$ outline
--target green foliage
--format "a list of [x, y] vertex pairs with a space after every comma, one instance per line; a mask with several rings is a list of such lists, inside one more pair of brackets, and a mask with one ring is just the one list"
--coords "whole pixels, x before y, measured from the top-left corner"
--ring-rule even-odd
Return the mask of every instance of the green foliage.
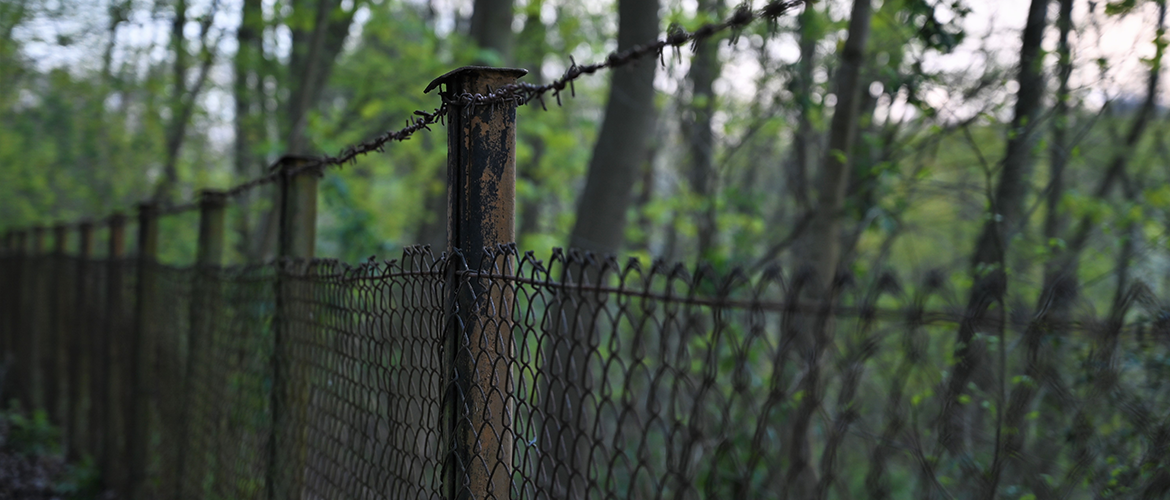
[[17, 401], [11, 401], [8, 410], [3, 413], [2, 417], [8, 424], [8, 435], [4, 444], [6, 448], [25, 456], [39, 456], [56, 455], [60, 453], [60, 430], [53, 426], [50, 422], [46, 411], [39, 409], [27, 416]]
[[83, 500], [98, 499], [103, 492], [99, 466], [92, 457], [86, 456], [81, 463], [67, 465], [65, 473], [58, 481], [55, 486], [55, 490], [67, 500]]

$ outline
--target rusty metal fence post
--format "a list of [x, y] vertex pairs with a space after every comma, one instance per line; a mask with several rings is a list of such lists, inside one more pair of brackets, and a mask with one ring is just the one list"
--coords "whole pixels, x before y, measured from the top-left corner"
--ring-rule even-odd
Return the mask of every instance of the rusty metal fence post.
[[298, 338], [305, 334], [297, 330], [305, 328], [288, 318], [295, 315], [305, 315], [304, 311], [295, 310], [294, 300], [298, 295], [306, 293], [301, 285], [303, 275], [311, 272], [305, 260], [314, 257], [316, 232], [318, 172], [297, 172], [297, 170], [315, 159], [288, 154], [279, 160], [277, 167], [281, 169], [276, 304], [276, 315], [274, 323], [273, 382], [271, 406], [273, 419], [267, 482], [270, 499], [300, 498], [303, 494], [305, 468], [307, 457], [307, 409], [309, 404], [310, 382], [304, 366], [297, 370], [297, 356], [311, 354], [304, 349], [297, 349]]
[[[182, 380], [183, 388], [179, 430], [182, 434], [179, 440], [177, 456], [177, 478], [175, 488], [175, 500], [185, 498], [184, 489], [188, 480], [196, 487], [200, 486], [208, 469], [204, 457], [187, 458], [192, 451], [191, 440], [198, 438], [192, 428], [200, 419], [193, 418], [192, 412], [201, 412], [206, 409], [192, 405], [196, 375], [207, 375], [200, 369], [210, 360], [206, 351], [214, 331], [218, 316], [218, 272], [222, 264], [224, 248], [225, 195], [222, 191], [204, 190], [200, 194], [200, 207], [199, 228], [194, 280], [190, 308], [191, 327], [189, 331], [186, 372]], [[192, 498], [202, 498], [201, 494], [191, 491]]]
[[158, 230], [157, 205], [150, 203], [143, 203], [138, 206], [138, 240], [136, 298], [135, 315], [129, 354], [130, 376], [129, 384], [132, 393], [127, 410], [127, 434], [129, 466], [129, 481], [126, 496], [132, 500], [143, 498], [151, 427], [151, 413], [152, 379], [149, 375], [155, 348], [153, 321], [155, 312], [157, 283], [156, 268], [158, 244]]
[[126, 426], [124, 413], [128, 381], [127, 350], [121, 332], [125, 330], [123, 264], [126, 255], [125, 240], [126, 216], [116, 212], [108, 220], [108, 234], [106, 263], [107, 273], [104, 308], [106, 312], [99, 333], [95, 358], [98, 366], [95, 372], [94, 389], [100, 408], [95, 408], [95, 426], [103, 436], [100, 452], [95, 453], [100, 458], [101, 476], [106, 485], [118, 491], [125, 491], [129, 482], [126, 464], [127, 451], [125, 433]]
[[[93, 342], [90, 318], [90, 306], [87, 286], [93, 243], [93, 225], [89, 222], [84, 222], [78, 225], [78, 247], [74, 288], [73, 313], [73, 320], [69, 325], [69, 339], [67, 343], [66, 362], [68, 403], [66, 421], [68, 428], [66, 448], [68, 458], [74, 462], [81, 457], [82, 436], [86, 417], [92, 418], [93, 402], [93, 391], [83, 393], [84, 379], [92, 378], [93, 354]], [[95, 448], [93, 444], [95, 437], [90, 426], [85, 451], [92, 453]], [[83, 406], [86, 402], [90, 403], [88, 409]]]
[[[485, 249], [514, 241], [516, 103], [483, 105], [458, 100], [465, 93], [486, 95], [528, 73], [522, 69], [464, 67], [443, 75], [430, 84], [427, 91], [443, 85], [442, 95], [450, 107], [447, 119], [448, 139], [448, 245], [453, 257], [448, 266], [448, 312], [447, 325], [448, 379], [444, 398], [448, 444], [445, 468], [448, 499], [510, 499], [513, 452], [514, 376], [512, 372], [513, 345], [510, 318], [511, 293], [508, 284], [492, 285], [488, 279], [460, 277], [460, 271], [498, 268], [508, 270], [507, 256], [485, 254]], [[456, 249], [462, 255], [463, 265], [457, 265]]]

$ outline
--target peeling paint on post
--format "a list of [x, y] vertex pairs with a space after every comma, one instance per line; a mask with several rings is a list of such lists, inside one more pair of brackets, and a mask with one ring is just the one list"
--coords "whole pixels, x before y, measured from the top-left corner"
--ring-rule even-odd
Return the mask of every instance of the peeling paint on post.
[[138, 242], [136, 299], [135, 316], [128, 362], [130, 366], [130, 385], [132, 392], [128, 414], [126, 432], [128, 437], [129, 459], [129, 484], [126, 497], [132, 500], [143, 498], [146, 475], [146, 457], [148, 449], [150, 432], [150, 398], [152, 379], [148, 374], [152, 364], [155, 343], [153, 321], [157, 287], [155, 269], [158, 246], [158, 229], [157, 206], [151, 203], [143, 203], [138, 206]]
[[309, 403], [310, 381], [305, 370], [294, 370], [294, 354], [305, 354], [293, 349], [296, 339], [312, 334], [298, 330], [310, 327], [287, 320], [291, 316], [303, 316], [310, 313], [304, 310], [305, 305], [294, 309], [292, 305], [296, 297], [313, 293], [301, 277], [311, 272], [305, 261], [314, 258], [317, 210], [318, 172], [294, 172], [316, 159], [311, 157], [284, 155], [276, 165], [282, 172], [280, 179], [279, 261], [276, 294], [275, 344], [273, 360], [272, 433], [267, 483], [269, 499], [301, 498], [303, 494], [303, 477], [307, 453], [307, 408]]
[[[457, 278], [453, 264], [447, 279], [450, 291], [447, 341], [450, 365], [445, 403], [451, 454], [446, 457], [448, 499], [510, 499], [513, 452], [514, 377], [511, 373], [513, 350], [510, 322], [511, 295], [506, 286], [491, 286], [490, 280]], [[507, 273], [506, 256], [492, 262], [485, 262], [484, 248], [514, 242], [516, 105], [462, 105], [451, 103], [447, 116], [448, 146], [448, 250], [459, 250], [466, 265], [473, 269], [497, 269]], [[425, 91], [443, 86], [441, 93], [448, 100], [465, 93], [488, 95], [494, 89], [515, 82], [527, 70], [465, 66], [435, 79]]]

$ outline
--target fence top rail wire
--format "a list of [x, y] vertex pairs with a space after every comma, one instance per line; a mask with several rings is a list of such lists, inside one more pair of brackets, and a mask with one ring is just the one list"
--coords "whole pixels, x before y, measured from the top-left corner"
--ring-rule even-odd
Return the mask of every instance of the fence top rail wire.
[[[475, 106], [526, 105], [537, 99], [547, 111], [544, 96], [550, 92], [560, 106], [562, 93], [567, 87], [571, 96], [575, 96], [574, 80], [604, 70], [615, 69], [654, 55], [664, 62], [663, 53], [670, 46], [677, 54], [684, 45], [690, 44], [692, 49], [704, 41], [726, 31], [734, 31], [731, 40], [735, 40], [740, 30], [761, 19], [774, 25], [779, 18], [811, 0], [775, 0], [758, 9], [752, 9], [749, 3], [741, 3], [729, 17], [721, 21], [707, 23], [690, 32], [676, 24], [669, 27], [664, 38], [642, 44], [621, 52], [615, 50], [599, 62], [581, 65], [570, 56], [570, 64], [561, 77], [542, 85], [520, 82], [493, 89], [487, 94], [471, 93], [454, 94], [443, 93], [441, 106], [430, 111], [415, 110], [402, 128], [384, 132], [370, 139], [344, 148], [335, 156], [326, 155], [302, 157], [302, 164], [294, 168], [280, 169], [282, 158], [269, 168], [269, 173], [233, 186], [223, 191], [224, 197], [235, 198], [262, 186], [277, 182], [282, 175], [294, 176], [303, 174], [322, 175], [324, 169], [356, 162], [357, 158], [375, 152], [383, 153], [388, 143], [406, 141], [415, 133], [425, 129], [429, 131], [432, 124], [441, 123], [452, 106], [464, 109]], [[167, 216], [197, 210], [200, 204], [196, 200], [158, 208], [156, 215]], [[83, 219], [62, 224], [78, 228], [83, 224], [106, 224], [117, 215], [112, 215], [98, 219]], [[440, 78], [430, 83], [423, 93], [428, 93], [443, 84]]]
[[[831, 284], [833, 296], [840, 299], [825, 303], [803, 294], [819, 285], [810, 269], [786, 273], [776, 266], [753, 272], [738, 267], [719, 272], [704, 262], [692, 267], [659, 259], [648, 266], [632, 258], [621, 264], [616, 257], [554, 248], [547, 262], [536, 257], [533, 251], [518, 252], [514, 243], [484, 249], [484, 260], [473, 264], [466, 262], [461, 252], [433, 254], [429, 246], [406, 246], [400, 258], [351, 264], [335, 259], [282, 258], [267, 262], [219, 268], [221, 276], [250, 276], [262, 269], [272, 269], [285, 276], [316, 283], [355, 284], [413, 278], [444, 279], [450, 271], [463, 280], [478, 279], [515, 289], [602, 298], [610, 296], [713, 309], [792, 314], [827, 315], [841, 319], [889, 321], [925, 326], [954, 326], [969, 318], [958, 290], [950, 289], [941, 272], [929, 271], [912, 281], [887, 272], [868, 280], [841, 273]], [[1087, 307], [1084, 314], [1062, 320], [1048, 316], [1043, 305], [1039, 310], [1014, 310], [1004, 315], [987, 314], [970, 323], [974, 328], [992, 331], [1008, 328], [1023, 329], [1039, 320], [1045, 328], [1090, 333], [1116, 327], [1117, 318], [1101, 318]], [[1126, 322], [1119, 331], [1129, 336], [1162, 335], [1170, 331], [1170, 317], [1149, 288], [1139, 283], [1130, 287], [1125, 296], [1125, 311], [1134, 311], [1140, 317]], [[1043, 297], [1061, 292], [1055, 288], [1038, 291]], [[185, 268], [161, 265], [178, 271]]]

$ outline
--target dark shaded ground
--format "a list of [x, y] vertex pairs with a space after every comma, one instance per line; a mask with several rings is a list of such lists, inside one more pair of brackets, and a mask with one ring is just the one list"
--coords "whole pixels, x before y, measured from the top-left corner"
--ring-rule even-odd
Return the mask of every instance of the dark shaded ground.
[[64, 466], [59, 459], [40, 457], [23, 457], [6, 450], [0, 450], [0, 499], [27, 500], [61, 498], [56, 493], [53, 487], [55, 480], [60, 477], [64, 470]]
[[0, 443], [5, 443], [0, 448], [0, 500], [31, 500], [61, 498], [54, 489], [54, 483], [65, 473], [65, 465], [59, 457], [33, 456], [24, 456], [14, 451], [7, 445], [8, 423], [0, 418]]

